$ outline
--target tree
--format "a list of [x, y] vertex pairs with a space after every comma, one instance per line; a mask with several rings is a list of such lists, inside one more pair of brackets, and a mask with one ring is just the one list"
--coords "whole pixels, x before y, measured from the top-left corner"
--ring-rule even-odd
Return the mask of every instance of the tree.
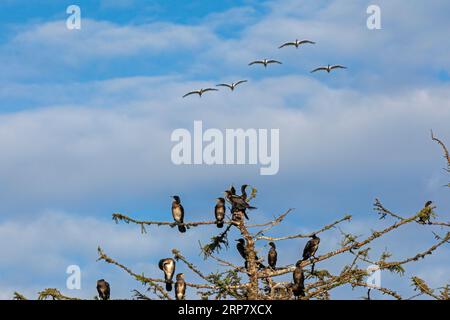
[[[449, 243], [450, 237], [449, 227], [450, 222], [441, 222], [436, 220], [435, 207], [430, 201], [415, 214], [404, 216], [394, 212], [385, 207], [380, 200], [375, 199], [374, 208], [380, 219], [388, 218], [393, 220], [381, 230], [371, 231], [369, 236], [363, 238], [359, 236], [342, 232], [343, 238], [339, 247], [332, 251], [305, 259], [299, 258], [290, 265], [273, 268], [262, 265], [264, 261], [258, 258], [255, 244], [259, 241], [275, 242], [303, 238], [312, 238], [353, 219], [349, 214], [313, 232], [276, 237], [268, 236], [267, 232], [277, 225], [281, 224], [292, 211], [288, 210], [271, 221], [261, 224], [248, 224], [243, 210], [236, 210], [225, 223], [226, 227], [218, 234], [211, 238], [211, 242], [200, 247], [204, 259], [211, 259], [227, 269], [223, 272], [206, 274], [190, 261], [177, 249], [172, 250], [173, 257], [178, 263], [182, 263], [201, 279], [201, 283], [185, 282], [188, 288], [195, 291], [204, 299], [220, 299], [257, 300], [292, 299], [297, 288], [295, 283], [278, 281], [280, 276], [293, 273], [297, 266], [304, 274], [305, 284], [301, 294], [297, 294], [299, 299], [329, 299], [331, 290], [346, 285], [368, 289], [366, 299], [370, 299], [370, 290], [375, 290], [399, 300], [405, 298], [392, 289], [370, 284], [366, 279], [372, 274], [367, 269], [359, 267], [357, 263], [369, 263], [376, 266], [380, 270], [386, 270], [396, 274], [403, 274], [405, 265], [413, 263], [432, 254], [440, 247]], [[385, 251], [378, 259], [370, 258], [371, 243], [393, 232], [399, 232], [408, 224], [420, 224], [424, 228], [437, 227], [446, 234], [435, 233], [435, 243], [430, 247], [424, 248], [412, 256], [401, 260], [390, 260], [391, 254]], [[164, 287], [165, 279], [149, 278], [132, 270], [109, 256], [99, 246], [98, 251], [99, 256], [98, 260], [114, 265], [123, 270], [147, 287], [148, 291], [144, 293], [134, 290], [134, 299], [174, 299], [173, 293], [169, 293]], [[239, 266], [220, 258], [217, 254], [229, 246], [228, 232], [235, 227], [245, 241], [245, 266]], [[420, 277], [412, 276], [411, 282], [417, 293], [414, 297], [425, 295], [434, 299], [449, 299], [449, 283], [432, 290]], [[119, 213], [114, 213], [112, 217], [117, 223], [122, 222], [138, 225], [144, 234], [150, 226], [178, 227], [180, 223], [156, 221], [140, 221]], [[320, 262], [334, 258], [345, 253], [350, 253], [352, 257], [351, 261], [344, 265], [338, 274], [333, 274], [327, 270], [314, 268]], [[62, 295], [57, 289], [49, 288], [39, 293], [39, 299], [77, 299]], [[432, 140], [438, 143], [443, 150], [447, 165], [446, 171], [450, 173], [450, 158], [448, 150], [443, 142], [434, 136], [432, 131]], [[186, 222], [182, 224], [188, 229], [216, 224], [216, 221], [201, 221], [197, 222]], [[27, 299], [16, 291], [14, 298], [20, 300]], [[248, 201], [256, 197], [256, 189], [253, 189]]]

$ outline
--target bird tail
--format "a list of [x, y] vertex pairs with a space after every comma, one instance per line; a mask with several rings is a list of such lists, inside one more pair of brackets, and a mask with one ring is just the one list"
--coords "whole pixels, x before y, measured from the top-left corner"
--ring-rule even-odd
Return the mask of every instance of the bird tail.
[[305, 297], [305, 294], [304, 287], [301, 287], [300, 290], [300, 294], [298, 294], [302, 297]]
[[167, 291], [171, 291], [172, 289], [172, 283], [169, 279], [169, 281], [166, 281], [166, 289]]
[[178, 225], [178, 228], [179, 232], [184, 233], [186, 232], [186, 227], [183, 225]]
[[249, 218], [246, 212], [244, 211], [243, 213], [246, 219], [249, 220]]
[[217, 228], [223, 228], [224, 224], [223, 221], [216, 221], [216, 224]]
[[248, 205], [247, 209], [252, 210], [257, 209], [257, 207], [249, 206]]

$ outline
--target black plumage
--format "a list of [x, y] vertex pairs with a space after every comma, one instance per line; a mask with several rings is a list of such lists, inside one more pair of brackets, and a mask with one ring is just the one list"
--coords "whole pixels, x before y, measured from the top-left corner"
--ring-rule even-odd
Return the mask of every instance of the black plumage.
[[228, 200], [232, 207], [231, 209], [232, 213], [237, 212], [243, 212], [246, 218], [248, 219], [248, 215], [247, 217], [246, 212], [247, 209], [251, 210], [256, 209], [256, 207], [250, 206], [242, 197], [237, 195], [233, 195], [231, 191], [226, 189], [225, 193], [227, 201]]
[[178, 230], [183, 233], [186, 232], [186, 227], [183, 225], [184, 221], [184, 209], [182, 205], [181, 204], [180, 197], [175, 195], [174, 197], [173, 195], [172, 210], [172, 214], [174, 221], [178, 223]]
[[241, 197], [244, 201], [248, 202], [248, 196], [247, 198], [246, 188], [249, 186], [245, 184], [241, 186]]
[[97, 281], [97, 286], [96, 286], [99, 297], [102, 300], [109, 300], [110, 298], [110, 286], [108, 282], [103, 279], [101, 279]]
[[293, 273], [293, 282], [292, 291], [295, 297], [297, 298], [300, 296], [305, 296], [304, 287], [305, 289], [304, 282], [304, 273], [301, 265], [302, 261], [303, 260], [300, 260], [296, 262], [296, 267]]
[[310, 240], [307, 243], [304, 248], [303, 253], [303, 260], [306, 260], [312, 258], [310, 257], [314, 257], [315, 254], [318, 249], [320, 241], [320, 238], [318, 237], [314, 234]]
[[180, 273], [176, 275], [175, 292], [176, 300], [183, 300], [185, 299], [186, 285], [184, 278], [184, 274], [182, 273]]
[[245, 240], [241, 238], [242, 239], [235, 240], [238, 242], [236, 246], [236, 247], [242, 258], [246, 260], [247, 258], [246, 250], [245, 245], [246, 245]]
[[215, 213], [216, 225], [218, 228], [222, 228], [224, 224], [225, 213], [226, 211], [225, 203], [225, 199], [223, 198], [217, 198], [217, 201], [215, 207]]
[[165, 258], [167, 259], [161, 259], [158, 264], [160, 269], [164, 272], [164, 274], [166, 285], [166, 290], [171, 292], [172, 288], [172, 280], [175, 272], [176, 264], [174, 259], [170, 258]]
[[[241, 256], [245, 261], [245, 267], [247, 270], [248, 264], [247, 258], [248, 259], [247, 255], [246, 242], [243, 238], [236, 240], [238, 242], [236, 246], [237, 249]], [[260, 260], [256, 254], [255, 253], [255, 257], [256, 263], [259, 269], [265, 268], [264, 264], [258, 261]]]
[[268, 254], [268, 263], [271, 268], [274, 269], [276, 268], [277, 259], [277, 255], [276, 246], [274, 242], [270, 242], [269, 244], [271, 247]]

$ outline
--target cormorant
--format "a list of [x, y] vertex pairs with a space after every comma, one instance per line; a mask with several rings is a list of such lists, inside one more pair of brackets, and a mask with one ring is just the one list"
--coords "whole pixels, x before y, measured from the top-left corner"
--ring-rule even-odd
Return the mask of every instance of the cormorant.
[[189, 92], [184, 95], [183, 94], [183, 99], [184, 98], [190, 95], [194, 94], [198, 94], [200, 98], [201, 96], [202, 98], [202, 96], [205, 92], [212, 91], [218, 91], [218, 89], [212, 88], [208, 88], [202, 89], [204, 88], [197, 90], [196, 90]]
[[97, 281], [97, 286], [96, 286], [99, 297], [102, 300], [109, 300], [110, 296], [110, 286], [108, 282], [103, 279], [101, 279]]
[[182, 205], [181, 206], [180, 197], [176, 195], [174, 197], [173, 195], [172, 210], [172, 214], [174, 221], [178, 223], [178, 230], [183, 233], [186, 232], [186, 227], [183, 225], [184, 221], [184, 209]]
[[184, 300], [185, 296], [186, 288], [186, 284], [184, 278], [184, 274], [182, 273], [180, 273], [176, 275], [176, 281], [175, 286], [176, 300]]
[[297, 298], [300, 296], [305, 296], [304, 287], [304, 273], [301, 265], [302, 261], [303, 260], [298, 260], [296, 264], [296, 267], [293, 273], [293, 277], [294, 285], [292, 286], [292, 290], [295, 297]]
[[321, 239], [314, 234], [313, 234], [312, 238], [308, 241], [304, 248], [303, 253], [303, 260], [306, 260], [314, 256], [319, 246], [320, 240]]
[[246, 246], [245, 240], [241, 238], [242, 239], [235, 240], [238, 242], [236, 246], [236, 247], [238, 251], [242, 257], [242, 258], [246, 260], [247, 258], [245, 244]]
[[228, 87], [231, 91], [235, 91], [233, 90], [240, 84], [247, 82], [247, 80], [241, 80], [234, 83], [234, 82], [230, 83], [232, 84], [222, 83], [215, 86], [221, 86]]
[[276, 268], [277, 259], [277, 255], [276, 246], [274, 242], [269, 242], [269, 244], [271, 247], [268, 254], [268, 263], [271, 268], [274, 269]]
[[326, 65], [328, 66], [319, 67], [311, 71], [311, 73], [313, 73], [319, 71], [325, 71], [329, 73], [333, 70], [336, 69], [347, 69], [347, 67], [340, 65], [336, 65], [330, 66], [332, 65]]
[[249, 220], [249, 218], [246, 212], [246, 208], [251, 210], [257, 208], [251, 206], [245, 201], [240, 196], [233, 194], [233, 191], [227, 190], [225, 192], [226, 198], [232, 206], [231, 211], [233, 215], [233, 220], [238, 221], [240, 220], [240, 218], [237, 214], [236, 216], [235, 213], [240, 212], [244, 215], [247, 220]]
[[256, 60], [249, 63], [249, 66], [256, 64], [263, 64], [266, 69], [267, 65], [276, 63], [277, 64], [282, 64], [281, 62], [276, 60], [270, 59], [264, 59], [260, 60]]
[[222, 228], [224, 224], [223, 221], [224, 221], [226, 209], [225, 204], [225, 199], [220, 197], [216, 199], [218, 200], [217, 201], [215, 207], [215, 212], [216, 224], [218, 228]]
[[[247, 269], [248, 262], [247, 261], [246, 240], [245, 242], [245, 240], [241, 238], [242, 239], [235, 240], [238, 242], [236, 246], [237, 249], [240, 254], [245, 261], [245, 268]], [[255, 253], [255, 258], [258, 268], [263, 269], [261, 268], [265, 268], [265, 267], [259, 260], [258, 256]]]
[[245, 184], [241, 186], [241, 198], [245, 201], [247, 202], [248, 200], [247, 196], [246, 189], [248, 186], [249, 185]]
[[294, 284], [290, 287], [292, 288], [292, 292], [297, 300], [299, 296], [303, 297], [305, 296], [304, 287], [298, 284]]
[[174, 259], [170, 258], [165, 258], [167, 259], [161, 259], [158, 264], [160, 269], [164, 272], [164, 274], [166, 285], [166, 290], [171, 292], [172, 288], [172, 281], [175, 270], [176, 264]]
[[227, 200], [231, 203], [232, 207], [232, 211], [245, 211], [246, 209], [253, 210], [251, 209], [256, 209], [258, 208], [249, 205], [242, 197], [237, 195], [233, 195], [231, 191], [227, 190], [225, 192]]
[[300, 45], [307, 44], [315, 44], [315, 42], [308, 40], [300, 40], [296, 39], [296, 40], [291, 42], [287, 42], [280, 46], [279, 49], [280, 49], [287, 46], [294, 46], [298, 49]]

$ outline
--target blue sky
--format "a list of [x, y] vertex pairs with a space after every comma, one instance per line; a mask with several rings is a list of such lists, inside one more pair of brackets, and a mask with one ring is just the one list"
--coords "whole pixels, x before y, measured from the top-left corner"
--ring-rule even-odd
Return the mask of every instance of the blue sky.
[[[131, 289], [141, 287], [117, 269], [95, 262], [97, 245], [102, 245], [111, 256], [121, 258], [139, 272], [159, 276], [156, 263], [176, 246], [201, 265], [197, 247], [188, 244], [206, 240], [215, 232], [215, 228], [197, 229], [181, 237], [177, 233], [151, 228], [148, 235], [140, 235], [137, 227], [112, 224], [111, 213], [120, 212], [144, 219], [169, 219], [170, 195], [180, 194], [190, 221], [211, 217], [214, 200], [230, 184], [248, 183], [258, 188], [256, 221], [263, 221], [290, 208], [296, 209], [285, 225], [276, 230], [279, 234], [311, 231], [348, 213], [355, 216], [355, 224], [342, 227], [363, 235], [381, 224], [371, 209], [376, 196], [389, 207], [404, 214], [417, 212], [426, 200], [434, 200], [441, 220], [449, 220], [449, 191], [441, 186], [448, 183], [441, 152], [428, 136], [431, 128], [445, 141], [450, 141], [450, 56], [450, 43], [444, 41], [450, 28], [448, 1], [377, 1], [382, 11], [382, 30], [368, 30], [366, 25], [368, 1], [193, 1], [44, 1], [3, 1], [0, 5], [0, 58], [3, 66], [0, 75], [0, 250], [0, 298], [9, 298], [16, 289], [30, 296], [45, 287], [58, 287], [71, 296], [93, 297], [96, 278], [110, 279], [115, 297], [129, 297]], [[192, 128], [194, 120], [202, 120], [206, 128], [280, 128], [280, 172], [274, 176], [259, 176], [259, 166], [174, 166], [170, 160], [170, 133], [177, 128]], [[410, 294], [408, 275], [418, 274], [436, 287], [448, 281], [449, 249], [444, 247], [437, 254], [411, 268], [399, 282], [385, 275], [389, 285]], [[376, 244], [377, 250], [392, 249], [398, 259], [423, 248], [434, 240], [430, 229], [411, 227], [401, 234]], [[188, 90], [243, 78], [250, 81], [232, 94], [224, 90], [201, 99], [181, 99]], [[80, 265], [83, 273], [82, 291], [65, 290], [65, 268], [72, 263]], [[82, 28], [71, 32], [65, 28], [66, 7], [72, 3], [81, 6]], [[280, 244], [284, 263], [294, 263], [305, 241]], [[300, 49], [278, 49], [279, 44], [297, 38], [310, 38], [318, 44]], [[350, 69], [332, 74], [309, 74], [310, 69], [327, 64], [342, 63]], [[265, 69], [246, 66], [251, 60], [268, 57], [283, 60], [283, 65]], [[338, 247], [339, 232], [335, 230], [323, 236], [322, 252]], [[337, 290], [336, 297], [353, 298], [363, 296], [363, 291]], [[232, 247], [225, 255], [238, 262]], [[258, 244], [262, 252], [268, 250], [264, 243]]]

